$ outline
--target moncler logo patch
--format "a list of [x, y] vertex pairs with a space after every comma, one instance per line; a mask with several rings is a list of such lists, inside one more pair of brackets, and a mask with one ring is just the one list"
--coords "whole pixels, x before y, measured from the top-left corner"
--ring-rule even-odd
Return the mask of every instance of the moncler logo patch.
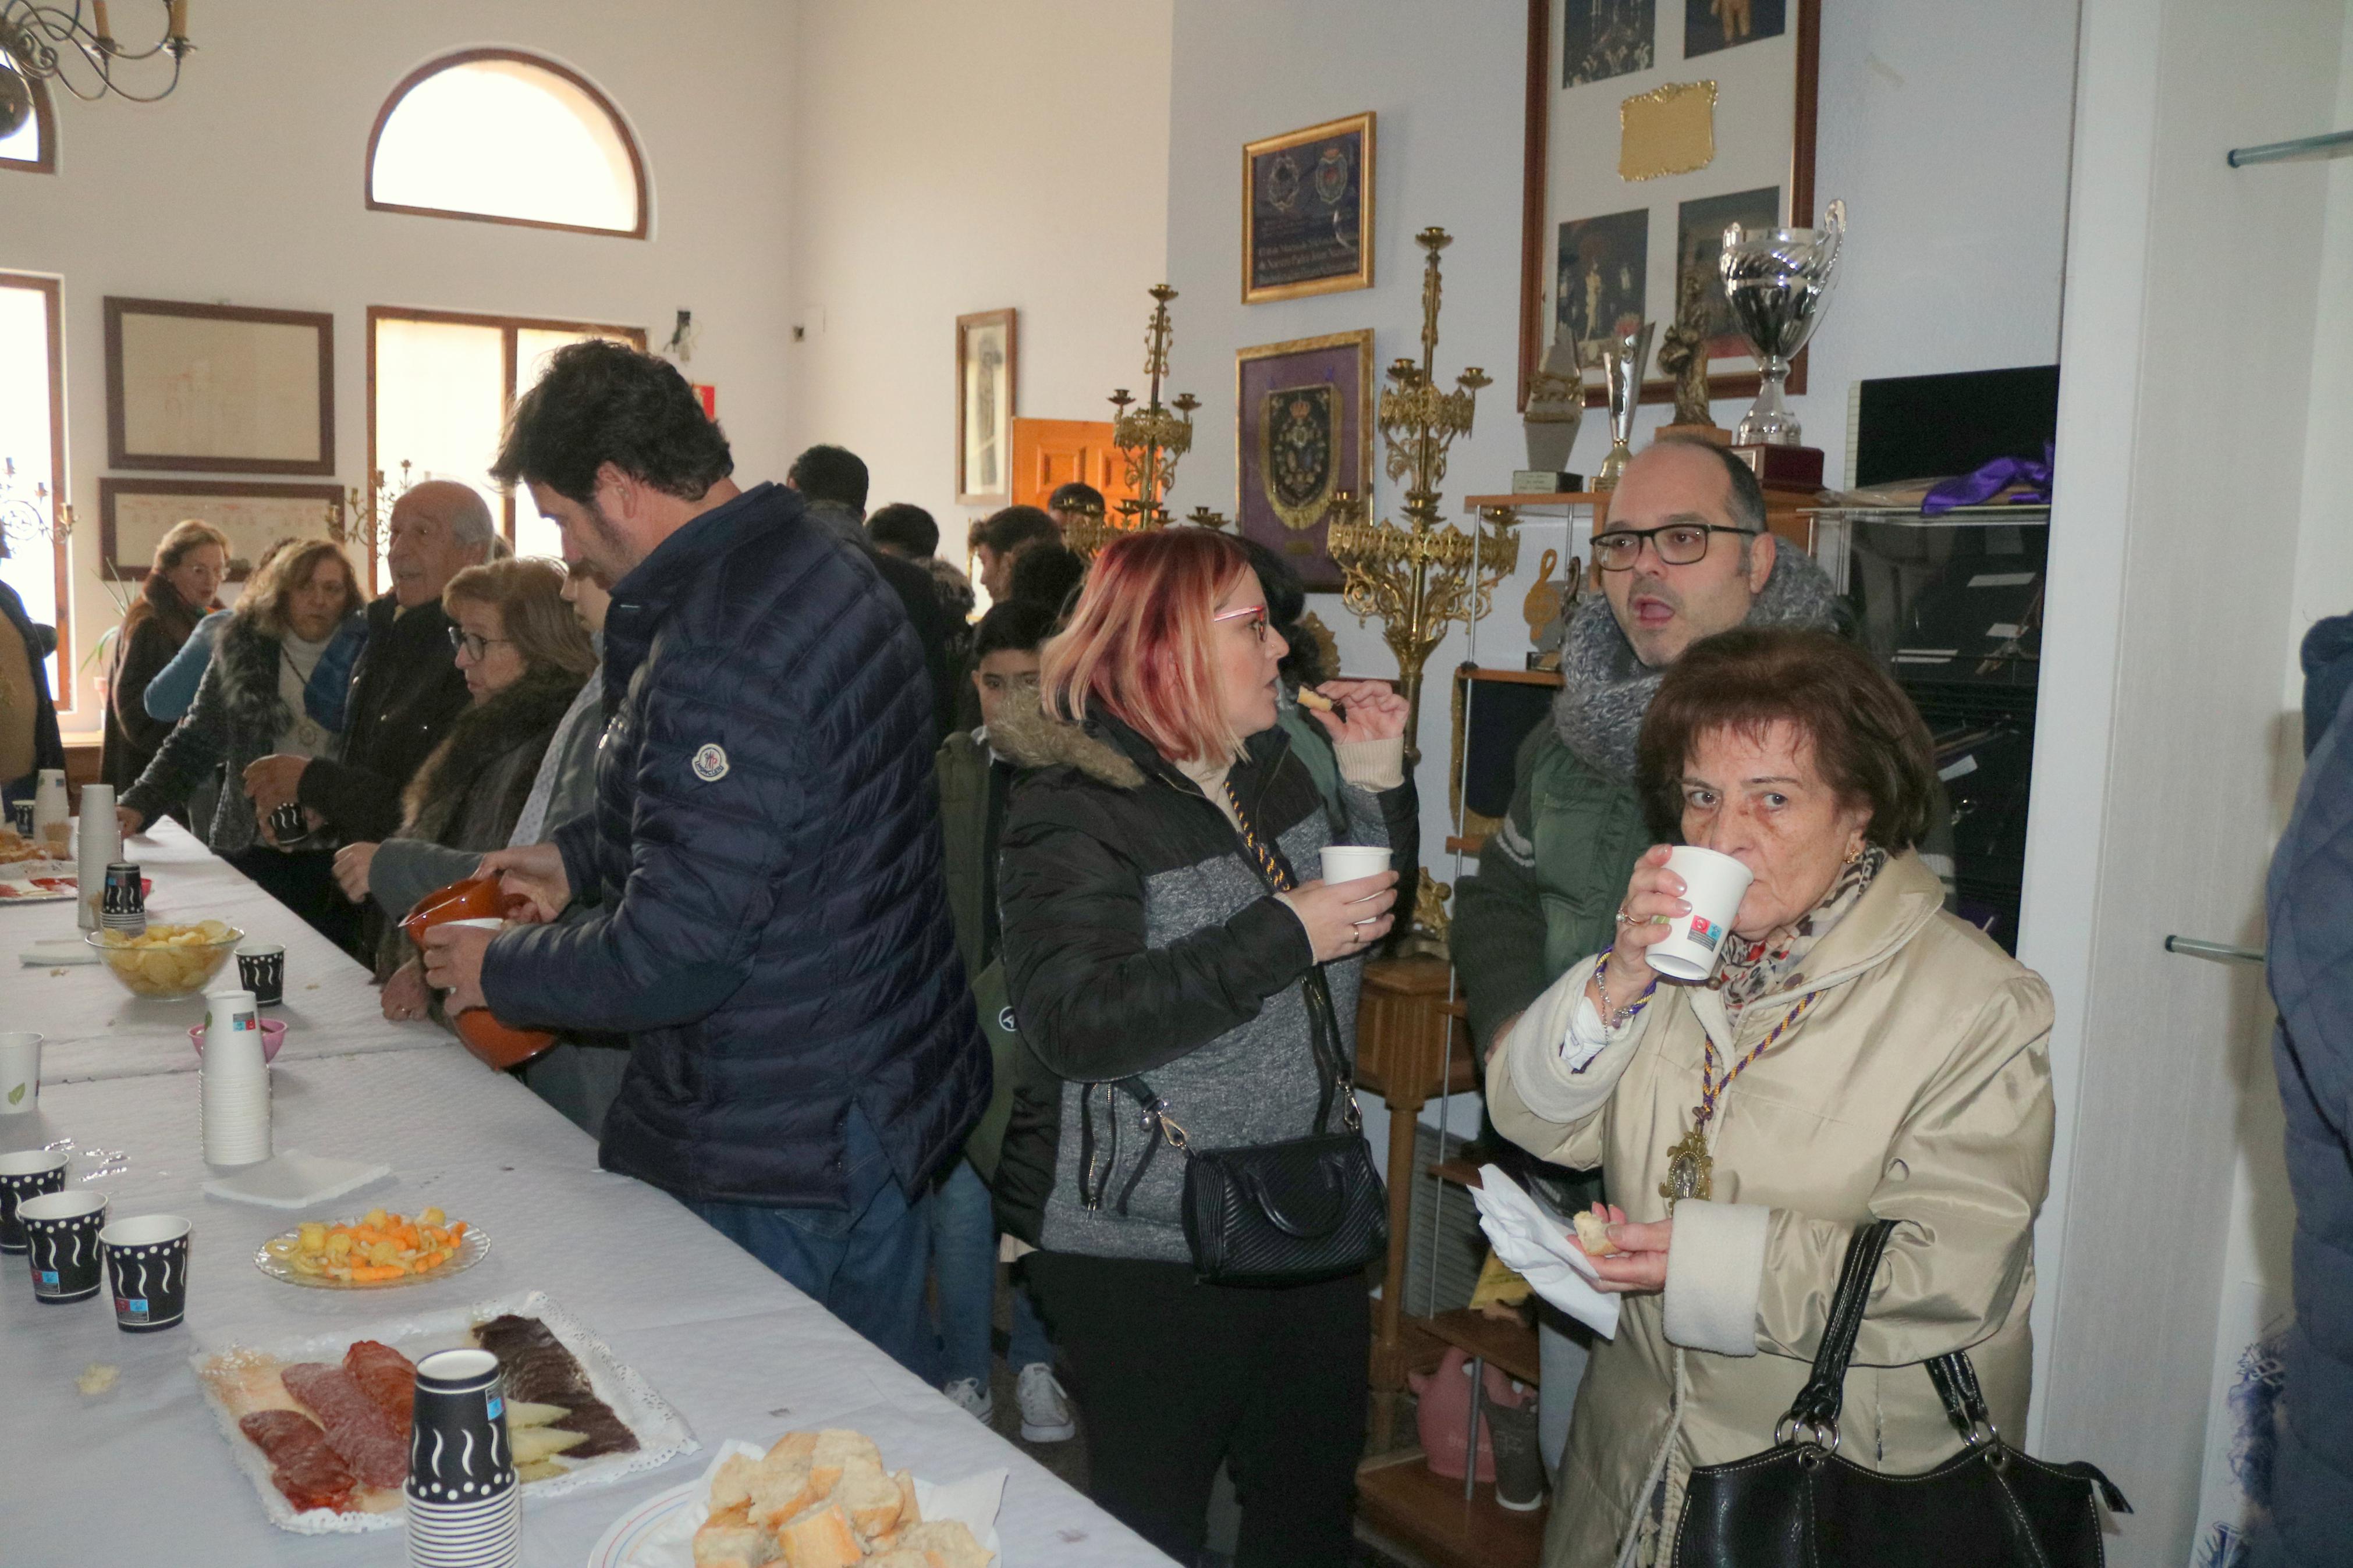
[[691, 766], [698, 778], [707, 783], [716, 782], [725, 776], [730, 770], [730, 763], [725, 751], [716, 743], [705, 743], [693, 755]]

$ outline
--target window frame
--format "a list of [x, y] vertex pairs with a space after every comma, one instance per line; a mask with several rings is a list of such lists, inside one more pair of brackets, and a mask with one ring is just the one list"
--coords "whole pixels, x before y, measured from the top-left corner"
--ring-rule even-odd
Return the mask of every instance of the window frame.
[[[372, 304], [366, 310], [367, 479], [370, 487], [381, 467], [377, 451], [377, 322], [387, 320], [501, 329], [502, 370], [501, 421], [512, 415], [519, 373], [518, 333], [523, 330], [598, 334], [628, 342], [642, 353], [647, 349], [649, 333], [645, 328], [619, 324]], [[516, 507], [512, 492], [504, 496], [501, 523], [501, 534], [511, 548], [514, 544]], [[368, 569], [372, 592], [375, 584], [376, 554], [371, 543]], [[363, 516], [367, 487], [363, 486]]]
[[51, 542], [56, 584], [56, 626], [58, 640], [58, 689], [52, 691], [53, 703], [60, 714], [74, 711], [76, 665], [71, 653], [70, 534], [61, 540], [57, 537], [58, 515], [67, 503], [65, 395], [61, 299], [62, 280], [58, 278], [0, 269], [0, 288], [23, 288], [45, 294], [48, 361], [51, 494]]
[[0, 156], [0, 171], [5, 171], [55, 175], [57, 169], [57, 125], [50, 100], [42, 79], [19, 68], [13, 68], [29, 87], [40, 153], [38, 159], [29, 160]]
[[[363, 167], [363, 197], [367, 210], [545, 229], [613, 238], [644, 240], [649, 237], [651, 198], [646, 160], [628, 121], [611, 99], [584, 75], [555, 60], [523, 50], [481, 47], [440, 56], [414, 69], [396, 86], [380, 107], [367, 139]], [[563, 79], [582, 91], [604, 112], [627, 152], [637, 190], [637, 225], [627, 230], [380, 201], [374, 190], [374, 170], [378, 143], [391, 115], [410, 92], [428, 79], [462, 65], [488, 60], [511, 61], [543, 69]]]

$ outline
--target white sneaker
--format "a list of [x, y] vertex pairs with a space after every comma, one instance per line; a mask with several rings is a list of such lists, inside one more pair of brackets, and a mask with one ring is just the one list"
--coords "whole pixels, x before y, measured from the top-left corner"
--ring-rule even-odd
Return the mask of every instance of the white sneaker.
[[1033, 1363], [1019, 1369], [1017, 1389], [1021, 1415], [1020, 1436], [1032, 1444], [1067, 1441], [1075, 1436], [1075, 1425], [1068, 1396], [1056, 1379], [1050, 1363]]
[[991, 1424], [994, 1409], [993, 1395], [981, 1380], [971, 1378], [952, 1380], [944, 1384], [942, 1391], [945, 1397], [985, 1425]]

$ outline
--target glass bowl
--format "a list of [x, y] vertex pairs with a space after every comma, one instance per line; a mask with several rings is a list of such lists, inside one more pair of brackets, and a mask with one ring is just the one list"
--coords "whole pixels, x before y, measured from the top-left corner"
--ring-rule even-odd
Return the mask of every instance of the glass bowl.
[[179, 1000], [201, 994], [244, 937], [244, 932], [216, 921], [194, 925], [153, 922], [140, 936], [121, 931], [100, 930], [85, 933], [84, 939], [116, 979], [134, 995], [153, 1000]]

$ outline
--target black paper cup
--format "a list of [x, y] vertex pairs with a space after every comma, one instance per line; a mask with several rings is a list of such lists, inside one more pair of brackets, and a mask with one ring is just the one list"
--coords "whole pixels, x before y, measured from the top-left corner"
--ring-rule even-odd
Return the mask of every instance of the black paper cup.
[[266, 942], [248, 942], [239, 944], [235, 954], [243, 988], [254, 994], [258, 1005], [281, 1005], [283, 998], [285, 951], [282, 945]]
[[19, 836], [30, 841], [34, 837], [35, 801], [28, 799], [9, 802], [9, 823]]
[[496, 1500], [519, 1486], [504, 1415], [503, 1384], [496, 1358], [484, 1350], [464, 1349], [437, 1352], [417, 1363], [407, 1496], [430, 1514], [446, 1517], [446, 1510]]
[[99, 1240], [110, 1276], [118, 1329], [133, 1333], [152, 1332], [178, 1325], [185, 1317], [192, 1222], [179, 1215], [153, 1215], [113, 1222], [100, 1230]]
[[27, 1244], [16, 1217], [18, 1205], [24, 1199], [62, 1191], [68, 1164], [66, 1152], [37, 1150], [0, 1154], [0, 1253], [24, 1253]]
[[98, 1294], [101, 1285], [100, 1249], [97, 1237], [106, 1223], [107, 1198], [101, 1194], [86, 1190], [47, 1194], [24, 1200], [18, 1205], [17, 1217], [26, 1236], [36, 1298], [42, 1302], [58, 1304], [89, 1299]]

